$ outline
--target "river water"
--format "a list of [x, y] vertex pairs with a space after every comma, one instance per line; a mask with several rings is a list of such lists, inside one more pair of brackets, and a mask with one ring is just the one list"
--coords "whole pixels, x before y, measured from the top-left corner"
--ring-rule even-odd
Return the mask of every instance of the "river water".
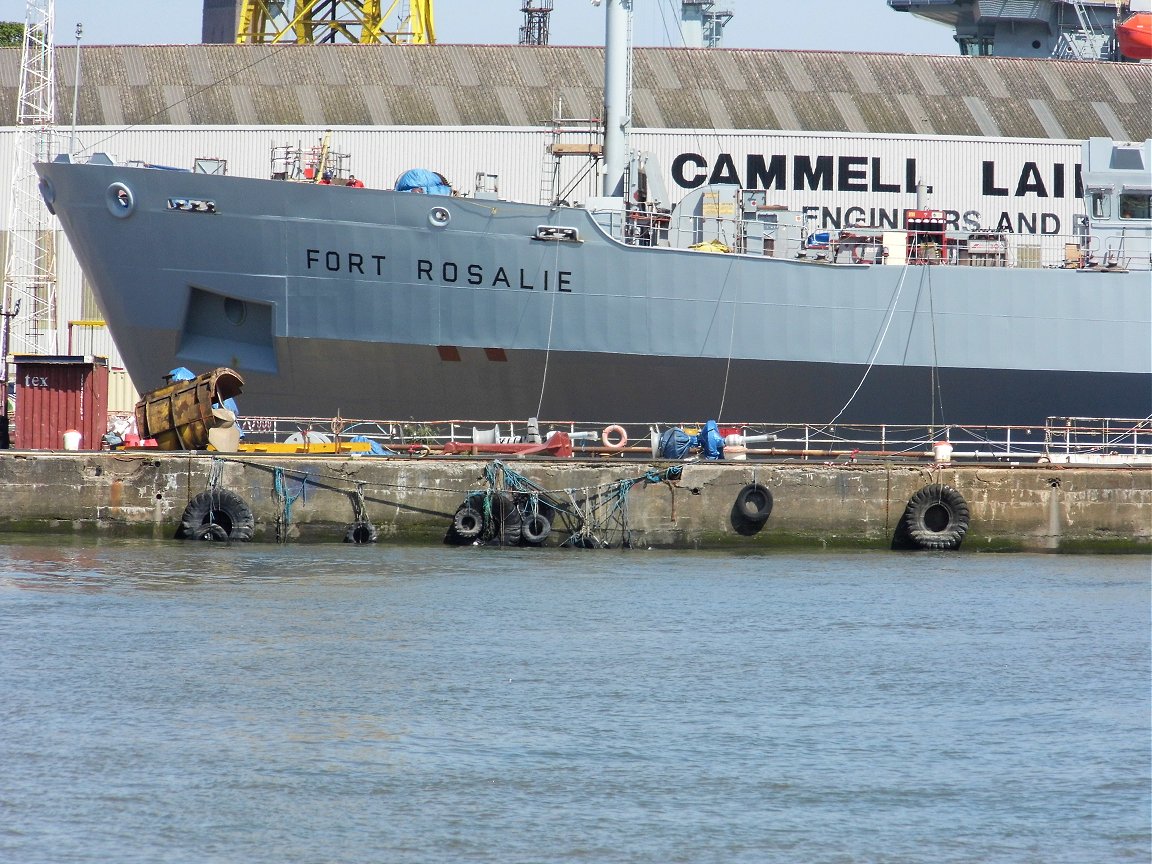
[[722, 554], [602, 551], [38, 541], [0, 541], [0, 861], [27, 864], [74, 862], [333, 864], [376, 862], [796, 862], [802, 864], [872, 862], [1148, 862], [1150, 850], [1149, 558], [925, 553]]

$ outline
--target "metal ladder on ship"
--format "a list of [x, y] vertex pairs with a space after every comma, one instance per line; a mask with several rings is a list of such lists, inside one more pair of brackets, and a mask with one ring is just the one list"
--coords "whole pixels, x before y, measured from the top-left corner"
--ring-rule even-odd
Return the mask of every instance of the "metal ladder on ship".
[[1106, 34], [1096, 32], [1085, 6], [1083, 0], [1068, 0], [1075, 10], [1079, 25], [1079, 30], [1062, 32], [1052, 54], [1053, 59], [1092, 60], [1101, 60], [1112, 59], [1114, 37], [1109, 39]]

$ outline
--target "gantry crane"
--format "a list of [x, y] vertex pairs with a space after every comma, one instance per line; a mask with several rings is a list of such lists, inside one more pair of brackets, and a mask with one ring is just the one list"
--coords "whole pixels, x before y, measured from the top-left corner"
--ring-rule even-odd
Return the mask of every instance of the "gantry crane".
[[[303, 0], [242, 0], [236, 38], [237, 44], [259, 44], [282, 43], [312, 44], [344, 42], [367, 44], [435, 44], [433, 13], [434, 0]], [[389, 21], [396, 22], [396, 29], [389, 29]]]

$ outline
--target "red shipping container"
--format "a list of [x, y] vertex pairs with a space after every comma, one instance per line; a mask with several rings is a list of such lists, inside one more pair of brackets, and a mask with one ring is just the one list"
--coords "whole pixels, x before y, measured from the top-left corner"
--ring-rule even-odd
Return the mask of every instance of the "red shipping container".
[[15, 424], [14, 449], [64, 449], [64, 433], [73, 429], [81, 434], [79, 450], [99, 450], [108, 425], [108, 410], [109, 370], [106, 358], [88, 356], [16, 355]]

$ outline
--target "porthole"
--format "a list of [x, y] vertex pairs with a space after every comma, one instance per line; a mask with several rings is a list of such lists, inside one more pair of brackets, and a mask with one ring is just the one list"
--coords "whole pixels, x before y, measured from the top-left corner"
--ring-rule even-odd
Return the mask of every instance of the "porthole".
[[108, 187], [106, 201], [109, 211], [118, 218], [126, 218], [133, 213], [135, 205], [134, 196], [131, 190], [124, 184], [120, 182], [115, 182]]
[[451, 221], [451, 214], [446, 208], [440, 207], [434, 207], [429, 214], [429, 223], [434, 227], [444, 227]]
[[243, 324], [246, 318], [247, 311], [245, 302], [234, 298], [225, 298], [224, 303], [224, 310], [227, 320], [233, 324], [239, 326]]

